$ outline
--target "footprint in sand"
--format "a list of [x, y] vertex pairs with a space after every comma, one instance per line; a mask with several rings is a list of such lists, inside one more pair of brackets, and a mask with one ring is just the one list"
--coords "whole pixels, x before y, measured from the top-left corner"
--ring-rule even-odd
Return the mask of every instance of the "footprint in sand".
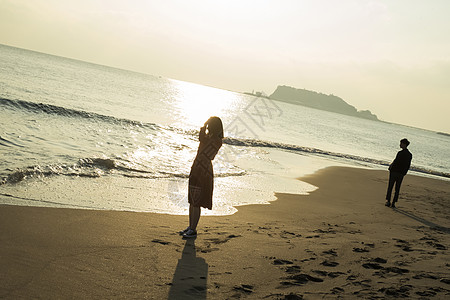
[[351, 281], [352, 281], [356, 280], [357, 276], [358, 275], [349, 275], [346, 279], [346, 280]]
[[341, 272], [329, 272], [321, 270], [313, 270], [313, 272], [317, 274], [325, 277], [327, 276], [331, 278], [335, 278], [346, 273]]
[[278, 259], [274, 259], [273, 264], [276, 265], [280, 265], [293, 264], [293, 262], [288, 260]]
[[387, 260], [383, 258], [378, 257], [370, 260], [372, 261], [370, 262], [380, 263], [384, 264], [387, 263]]
[[293, 293], [289, 293], [291, 294], [284, 295], [284, 298], [278, 298], [276, 299], [285, 300], [302, 300], [304, 299], [302, 295], [300, 295]]
[[427, 241], [426, 243], [431, 246], [438, 250], [447, 250], [447, 247], [441, 244], [437, 243], [433, 241]]
[[[354, 281], [350, 283], [351, 285], [355, 286], [359, 286], [367, 288], [371, 288], [372, 286], [370, 285], [371, 281], [370, 279], [365, 279], [367, 280], [358, 281]], [[347, 283], [346, 285], [348, 285]]]
[[319, 270], [314, 270], [311, 272], [313, 272], [321, 276], [325, 276], [324, 277], [328, 275], [328, 272], [327, 271]]
[[417, 291], [416, 294], [423, 297], [431, 297], [436, 296], [437, 293], [433, 290], [429, 289], [431, 290], [421, 291]]
[[205, 253], [209, 253], [211, 252], [221, 250], [218, 248], [212, 248], [207, 246], [207, 248], [197, 247], [200, 251], [200, 252]]
[[314, 257], [310, 257], [312, 258], [308, 258], [300, 260], [301, 262], [312, 261], [318, 259]]
[[383, 268], [383, 272], [390, 273], [403, 274], [411, 272], [407, 269], [400, 268], [396, 267], [385, 267], [387, 268]]
[[303, 274], [297, 274], [289, 276], [286, 279], [290, 280], [288, 281], [282, 281], [281, 284], [285, 286], [290, 285], [302, 285], [307, 283], [311, 281], [312, 282], [323, 282], [323, 279], [311, 276], [312, 275], [305, 274], [301, 273]]
[[374, 248], [375, 246], [375, 244], [373, 243], [365, 243], [363, 242], [361, 243], [371, 248]]
[[414, 251], [411, 247], [409, 242], [408, 242], [404, 240], [394, 238], [392, 239], [397, 241], [397, 244], [395, 246], [400, 248], [404, 251], [409, 252]]
[[354, 247], [352, 251], [354, 252], [361, 253], [368, 252], [370, 251], [366, 248], [364, 248]]
[[280, 232], [280, 237], [284, 239], [289, 239], [297, 237], [301, 237], [302, 236], [301, 234], [297, 234], [293, 232], [289, 232], [289, 231], [284, 230]]
[[339, 263], [337, 262], [325, 260], [326, 261], [324, 261], [320, 264], [322, 265], [330, 267], [335, 267], [339, 265]]
[[294, 273], [299, 273], [301, 270], [300, 266], [292, 265], [294, 266], [288, 266], [285, 271], [287, 273], [293, 274]]
[[215, 247], [211, 247], [211, 245], [219, 245], [227, 242], [231, 239], [236, 238], [241, 236], [232, 234], [224, 238], [211, 238], [205, 239], [205, 243], [204, 247], [200, 246], [197, 246], [198, 249], [203, 253], [207, 253], [220, 250], [220, 249]]
[[169, 242], [158, 239], [153, 239], [152, 242], [154, 243], [158, 243], [163, 245], [167, 245], [171, 243]]
[[332, 278], [336, 278], [340, 276], [341, 275], [346, 274], [342, 272], [329, 272], [328, 275], [328, 277]]
[[329, 249], [331, 250], [324, 251], [321, 253], [334, 256], [337, 256], [337, 252], [333, 249]]
[[408, 298], [409, 296], [409, 292], [412, 288], [412, 286], [410, 285], [405, 285], [398, 288], [393, 287], [383, 288], [379, 289], [379, 292], [381, 292], [387, 295], [387, 296], [391, 296], [399, 298], [401, 297], [404, 298]]
[[308, 239], [313, 238], [320, 238], [320, 235], [312, 235], [310, 236], [309, 236], [304, 237]]
[[364, 263], [362, 266], [367, 269], [373, 269], [378, 270], [383, 269], [383, 267], [377, 263], [374, 263], [370, 262], [368, 263]]
[[438, 277], [429, 273], [421, 273], [416, 275], [415, 275], [411, 278], [416, 279], [430, 279], [437, 280], [438, 278]]
[[377, 275], [383, 275], [387, 273], [393, 273], [400, 274], [409, 273], [409, 271], [410, 270], [396, 267], [384, 267], [379, 264], [382, 263], [387, 263], [387, 260], [386, 260], [382, 258], [376, 258], [374, 259], [373, 259], [369, 262], [363, 264], [362, 266], [367, 269], [381, 270], [379, 271], [381, 272], [377, 272]]
[[228, 242], [229, 240], [235, 238], [240, 237], [242, 236], [238, 235], [231, 234], [224, 238], [210, 238], [205, 240], [208, 241], [214, 244], [220, 244]]
[[333, 287], [335, 288], [331, 289], [331, 293], [334, 294], [339, 294], [344, 292], [345, 290], [343, 288], [339, 287]]
[[315, 233], [321, 233], [336, 234], [336, 230], [332, 228], [329, 228], [325, 230], [321, 229], [319, 229], [312, 231]]
[[253, 289], [255, 288], [251, 285], [243, 284], [239, 286], [235, 286], [233, 289], [236, 291], [242, 292], [246, 294], [250, 294], [254, 292]]

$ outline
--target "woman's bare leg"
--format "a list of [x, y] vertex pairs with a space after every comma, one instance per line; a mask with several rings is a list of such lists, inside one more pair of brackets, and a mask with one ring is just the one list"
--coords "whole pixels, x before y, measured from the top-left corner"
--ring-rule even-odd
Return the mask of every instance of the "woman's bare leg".
[[189, 212], [189, 225], [191, 229], [196, 230], [200, 218], [201, 212], [201, 208], [199, 207], [195, 207], [192, 205], [190, 205]]

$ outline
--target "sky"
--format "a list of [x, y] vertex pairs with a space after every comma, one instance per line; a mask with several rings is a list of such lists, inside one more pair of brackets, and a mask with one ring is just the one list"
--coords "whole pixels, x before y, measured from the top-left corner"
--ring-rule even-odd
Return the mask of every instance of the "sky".
[[0, 43], [8, 45], [130, 70], [241, 92], [250, 91], [262, 91], [270, 95], [278, 85], [286, 85], [338, 96], [360, 110], [369, 109], [382, 120], [422, 128], [450, 133], [450, 17], [450, 0], [259, 0], [76, 0], [0, 0]]

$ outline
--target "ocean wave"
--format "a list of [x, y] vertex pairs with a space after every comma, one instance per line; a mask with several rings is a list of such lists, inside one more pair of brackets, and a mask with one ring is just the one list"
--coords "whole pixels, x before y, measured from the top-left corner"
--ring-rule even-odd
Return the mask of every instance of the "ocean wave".
[[[82, 159], [74, 166], [67, 167], [62, 165], [41, 167], [39, 166], [34, 166], [23, 169], [16, 170], [0, 181], [0, 183], [11, 182], [19, 182], [26, 178], [59, 175], [93, 177], [101, 176], [103, 172], [109, 172], [114, 170], [125, 176], [139, 178], [156, 178], [165, 176], [182, 177], [189, 176], [186, 174], [168, 174], [131, 167], [119, 159], [101, 158], [89, 158]], [[10, 109], [25, 110], [34, 113], [52, 114], [65, 117], [91, 119], [116, 124], [136, 125], [153, 130], [157, 130], [167, 134], [167, 137], [170, 141], [170, 136], [174, 133], [183, 135], [195, 140], [198, 135], [198, 130], [190, 129], [185, 129], [153, 123], [147, 123], [90, 112], [62, 107], [49, 104], [38, 103], [21, 100], [11, 100], [0, 97], [0, 107], [5, 107]], [[390, 162], [356, 155], [333, 152], [311, 147], [253, 139], [236, 138], [226, 137], [223, 142], [231, 146], [252, 147], [262, 147], [280, 149], [297, 153], [305, 153], [378, 165], [383, 166], [388, 166]], [[450, 178], [450, 173], [434, 170], [424, 167], [412, 166], [411, 170], [416, 172]], [[0, 146], [5, 147], [13, 147], [11, 146], [23, 147], [3, 137], [0, 137]], [[217, 174], [217, 176], [236, 176], [235, 172], [228, 174]]]
[[[0, 185], [7, 184], [15, 184], [28, 179], [44, 178], [54, 176], [84, 177], [87, 178], [97, 178], [104, 175], [113, 174], [129, 178], [144, 179], [173, 178], [188, 178], [190, 174], [186, 173], [162, 171], [153, 171], [130, 167], [125, 165], [125, 162], [119, 159], [105, 158], [84, 158], [79, 160], [76, 164], [71, 165], [61, 164], [56, 164], [44, 166], [37, 165], [16, 169], [0, 180]], [[214, 177], [223, 177], [242, 176], [247, 173], [243, 170], [237, 170], [229, 172], [217, 172]]]
[[[285, 150], [294, 152], [304, 153], [327, 156], [329, 157], [349, 160], [378, 165], [385, 166], [389, 166], [390, 162], [371, 158], [363, 157], [355, 155], [332, 152], [310, 147], [266, 141], [261, 140], [232, 138], [226, 137], [228, 138], [224, 138], [223, 143], [234, 146], [253, 147], [258, 147], [273, 148]], [[416, 166], [412, 166], [409, 170], [413, 171], [426, 174], [450, 178], [450, 173], [442, 172], [433, 170], [426, 168]]]
[[13, 171], [7, 176], [0, 180], [0, 185], [5, 184], [14, 184], [28, 179], [48, 177], [58, 175], [72, 176], [85, 177], [96, 178], [102, 175], [96, 170], [82, 170], [78, 169], [74, 166], [72, 167], [68, 167], [64, 165], [54, 165], [44, 166], [37, 165], [24, 168], [20, 168]]
[[[115, 124], [137, 126], [152, 130], [171, 132], [188, 136], [192, 138], [198, 137], [199, 130], [193, 129], [185, 129], [177, 127], [148, 122], [142, 122], [130, 119], [122, 118], [91, 112], [62, 107], [50, 104], [38, 103], [21, 100], [13, 100], [0, 97], [0, 107], [2, 106], [10, 109], [23, 110], [35, 113], [41, 113], [72, 118], [80, 118], [105, 122], [111, 124]], [[5, 146], [14, 146], [23, 147], [0, 137], [0, 145]]]
[[115, 117], [101, 114], [68, 108], [63, 107], [50, 104], [38, 103], [28, 101], [20, 100], [15, 100], [0, 98], [0, 106], [20, 110], [24, 110], [35, 113], [42, 113], [61, 116], [65, 117], [80, 118], [95, 120], [112, 123], [119, 124], [136, 125], [145, 127], [149, 127], [151, 129], [158, 129], [160, 126], [154, 123], [145, 123], [128, 119], [120, 118]]
[[114, 169], [122, 173], [121, 175], [132, 177], [132, 173], [146, 173], [147, 175], [140, 177], [151, 178], [156, 178], [158, 176], [148, 171], [125, 167], [120, 165], [119, 161], [109, 158], [84, 158], [79, 160], [76, 164], [70, 165], [62, 164], [58, 164], [43, 166], [37, 165], [24, 168], [20, 168], [13, 171], [0, 181], [0, 185], [8, 183], [13, 184], [23, 181], [27, 179], [40, 178], [62, 175], [64, 176], [97, 178], [107, 173], [111, 173]]

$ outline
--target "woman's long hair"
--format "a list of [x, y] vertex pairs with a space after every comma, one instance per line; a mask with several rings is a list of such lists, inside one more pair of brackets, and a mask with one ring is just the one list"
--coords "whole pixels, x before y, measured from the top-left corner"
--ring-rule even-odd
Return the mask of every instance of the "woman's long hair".
[[215, 116], [211, 116], [206, 122], [206, 123], [204, 124], [208, 126], [208, 130], [211, 135], [212, 136], [217, 137], [221, 139], [223, 139], [224, 135], [223, 130], [223, 126], [222, 122], [220, 118]]

